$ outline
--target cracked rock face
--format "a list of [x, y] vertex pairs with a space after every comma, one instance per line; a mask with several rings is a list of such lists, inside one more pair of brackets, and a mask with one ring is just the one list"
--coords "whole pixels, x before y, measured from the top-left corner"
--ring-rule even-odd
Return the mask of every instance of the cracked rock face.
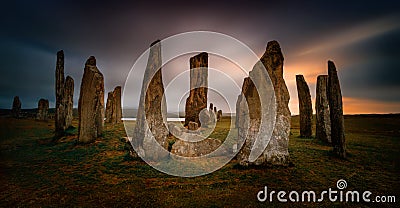
[[300, 136], [303, 137], [311, 137], [312, 135], [312, 107], [311, 96], [309, 88], [306, 81], [305, 80], [303, 75], [296, 75], [296, 81], [298, 96], [299, 105], [300, 127]]
[[80, 142], [85, 143], [93, 142], [97, 137], [101, 136], [103, 131], [104, 119], [104, 79], [103, 75], [99, 70], [96, 65], [96, 61], [95, 57], [91, 56], [86, 62], [82, 79], [80, 93], [78, 109], [79, 113], [79, 123], [78, 138]]
[[[238, 98], [239, 109], [237, 109], [237, 122], [239, 134], [239, 141], [245, 139], [244, 144], [238, 155], [239, 164], [244, 166], [253, 165], [289, 165], [289, 160], [288, 143], [289, 141], [291, 114], [288, 105], [290, 97], [283, 76], [283, 63], [284, 59], [279, 44], [275, 41], [268, 42], [266, 50], [259, 63], [256, 64], [250, 74], [251, 79], [247, 77], [244, 81], [242, 89], [242, 93]], [[272, 82], [276, 103], [276, 120], [274, 126], [269, 127], [260, 125], [260, 119], [268, 117], [268, 109], [261, 106], [259, 93], [270, 94], [273, 92], [266, 92], [268, 88], [258, 92], [253, 82], [268, 78], [265, 75], [267, 72]], [[268, 132], [273, 129], [272, 135], [267, 146], [259, 157], [253, 161], [249, 161], [249, 156], [258, 134], [262, 136]], [[264, 68], [257, 64], [263, 64]]]

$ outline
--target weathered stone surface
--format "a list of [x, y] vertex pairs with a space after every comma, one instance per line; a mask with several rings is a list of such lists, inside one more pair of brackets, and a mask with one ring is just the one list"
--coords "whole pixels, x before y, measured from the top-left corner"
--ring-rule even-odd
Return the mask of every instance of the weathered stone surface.
[[329, 103], [327, 95], [327, 90], [328, 76], [326, 75], [320, 75], [317, 77], [316, 96], [316, 101], [315, 105], [316, 113], [316, 139], [326, 142], [331, 143], [331, 129], [330, 116]]
[[144, 76], [143, 81], [139, 105], [136, 124], [134, 132], [134, 136], [132, 143], [137, 151], [137, 153], [148, 160], [158, 160], [167, 157], [169, 153], [168, 150], [168, 145], [167, 138], [169, 134], [166, 124], [166, 120], [167, 116], [166, 111], [166, 102], [164, 96], [164, 88], [162, 80], [162, 75], [161, 66], [162, 62], [161, 57], [161, 44], [159, 40], [151, 44], [148, 62]]
[[[171, 152], [172, 154], [184, 157], [197, 157], [209, 154], [210, 153], [215, 151], [221, 145], [221, 141], [217, 139], [209, 138], [205, 138], [202, 140], [200, 140], [196, 142], [191, 142], [183, 141], [178, 139], [172, 146]], [[199, 137], [199, 134], [195, 136]]]
[[49, 102], [47, 99], [40, 99], [38, 103], [38, 110], [36, 119], [39, 120], [43, 121], [47, 121], [48, 120], [48, 116]]
[[188, 124], [188, 130], [192, 130], [193, 131], [198, 129], [199, 128], [198, 123], [190, 121]]
[[239, 109], [236, 115], [236, 117], [238, 128], [238, 134], [239, 140], [245, 140], [244, 144], [237, 157], [240, 165], [246, 166], [250, 164], [249, 159], [250, 152], [256, 138], [259, 129], [261, 117], [261, 105], [259, 95], [253, 82], [250, 77], [246, 77], [243, 82], [241, 95], [239, 95], [237, 103], [239, 104]]
[[118, 86], [116, 87], [115, 87], [114, 91], [108, 93], [108, 96], [106, 106], [106, 123], [116, 124], [122, 122], [122, 116], [121, 97], [121, 88], [122, 87]]
[[[242, 97], [240, 97], [241, 108], [247, 105], [248, 109], [239, 110], [239, 116], [238, 121], [239, 129], [239, 141], [245, 138], [245, 142], [237, 157], [240, 165], [246, 166], [251, 164], [258, 165], [289, 165], [289, 160], [288, 143], [289, 139], [291, 115], [288, 105], [290, 97], [283, 76], [283, 63], [284, 59], [279, 44], [275, 41], [270, 41], [267, 46], [266, 51], [260, 60], [262, 62], [256, 64], [250, 74], [251, 79], [247, 78], [244, 81], [242, 91]], [[270, 140], [267, 146], [261, 155], [253, 162], [249, 161], [249, 156], [257, 135], [263, 136], [270, 129], [265, 126], [260, 126], [260, 119], [265, 118], [269, 118], [268, 112], [265, 112], [267, 108], [260, 105], [260, 98], [258, 93], [263, 93], [264, 96], [272, 93], [266, 92], [269, 88], [263, 89], [263, 91], [257, 92], [253, 81], [256, 80], [267, 79], [265, 75], [265, 70], [257, 65], [263, 63], [272, 82], [275, 93], [276, 105], [276, 120]]]
[[300, 137], [311, 137], [312, 135], [312, 104], [310, 91], [306, 81], [305, 80], [303, 75], [296, 75], [296, 81], [298, 96], [299, 107], [300, 125]]
[[65, 127], [65, 116], [64, 95], [64, 84], [65, 80], [64, 75], [64, 54], [63, 50], [57, 52], [56, 71], [55, 75], [56, 79], [55, 86], [56, 97], [55, 110], [55, 132], [56, 136], [60, 136], [64, 133]]
[[13, 100], [13, 102], [11, 112], [13, 117], [16, 118], [20, 118], [21, 114], [21, 106], [22, 104], [19, 98], [19, 96], [15, 96]]
[[56, 71], [55, 75], [56, 79], [55, 86], [56, 97], [55, 112], [55, 133], [56, 137], [62, 136], [64, 132], [68, 127], [72, 125], [73, 113], [73, 102], [74, 84], [74, 80], [69, 75], [65, 80], [64, 73], [64, 53], [62, 50], [57, 52]]
[[177, 137], [181, 136], [183, 132], [182, 133], [182, 129], [178, 127], [178, 126], [173, 123], [168, 123], [168, 127], [169, 131], [173, 136]]
[[217, 115], [217, 121], [220, 121], [222, 117], [222, 110], [218, 110]]
[[109, 92], [107, 98], [105, 114], [105, 122], [107, 123], [111, 123], [111, 120], [113, 112], [113, 108], [114, 104], [113, 105], [114, 100], [113, 96], [113, 92]]
[[65, 109], [64, 114], [65, 124], [64, 129], [68, 128], [68, 127], [72, 126], [73, 114], [73, 103], [74, 85], [74, 81], [71, 76], [67, 76], [65, 81], [64, 92], [64, 105]]
[[187, 126], [190, 121], [198, 123], [200, 127], [199, 115], [200, 111], [207, 107], [207, 102], [208, 80], [208, 54], [204, 52], [190, 58], [190, 92], [189, 96], [186, 101], [185, 112], [185, 126]]
[[78, 138], [80, 142], [87, 143], [92, 142], [98, 137], [102, 134], [104, 122], [104, 79], [103, 75], [99, 70], [96, 65], [96, 61], [95, 57], [91, 56], [86, 62], [82, 79], [80, 91], [79, 103], [78, 107], [79, 115], [79, 119]]
[[121, 123], [122, 121], [122, 103], [121, 98], [122, 94], [122, 90], [121, 86], [116, 86], [118, 87], [115, 87], [113, 92], [114, 102], [114, 111], [115, 119], [116, 123]]
[[328, 61], [328, 88], [327, 92], [328, 96], [330, 112], [331, 126], [331, 139], [333, 147], [333, 152], [337, 155], [342, 158], [346, 158], [346, 151], [345, 138], [344, 127], [343, 110], [342, 97], [339, 79], [337, 73], [335, 65], [332, 61]]

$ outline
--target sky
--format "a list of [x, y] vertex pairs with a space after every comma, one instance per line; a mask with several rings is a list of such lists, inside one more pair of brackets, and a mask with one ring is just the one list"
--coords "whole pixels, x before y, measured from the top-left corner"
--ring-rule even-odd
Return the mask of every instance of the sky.
[[[130, 1], [119, 1], [114, 3], [98, 1], [17, 1], [3, 2], [0, 11], [1, 30], [0, 35], [0, 108], [11, 108], [13, 97], [18, 95], [22, 102], [22, 108], [36, 108], [39, 98], [49, 99], [50, 107], [54, 107], [55, 96], [54, 92], [56, 52], [62, 49], [65, 55], [65, 74], [73, 77], [75, 81], [74, 106], [77, 107], [80, 85], [85, 61], [92, 55], [96, 57], [99, 70], [104, 74], [106, 94], [118, 85], [124, 86], [126, 78], [134, 63], [153, 41], [189, 31], [211, 31], [225, 34], [233, 37], [244, 43], [261, 58], [268, 41], [277, 40], [280, 44], [285, 58], [284, 65], [284, 77], [291, 96], [289, 106], [292, 114], [298, 114], [298, 107], [295, 74], [303, 74], [309, 85], [314, 105], [316, 77], [320, 74], [327, 74], [327, 60], [333, 60], [336, 65], [342, 89], [345, 114], [374, 113], [400, 113], [400, 73], [398, 61], [400, 57], [400, 4], [395, 1], [286, 1], [246, 1], [242, 0], [220, 1], [146, 1], [142, 2]], [[182, 81], [167, 92], [169, 111], [174, 111], [176, 107], [184, 105], [184, 98], [176, 92], [188, 90], [188, 75], [186, 81]], [[240, 86], [245, 74], [228, 63], [215, 56], [210, 56], [209, 65], [218, 68], [238, 80]], [[181, 71], [189, 68], [189, 57], [194, 54], [189, 54], [172, 61], [165, 68], [178, 67]], [[219, 99], [217, 93], [210, 93], [209, 99], [225, 112], [229, 111], [227, 104]], [[209, 74], [209, 83], [224, 88], [224, 80]], [[179, 72], [163, 71], [164, 81], [168, 84]], [[228, 102], [234, 102], [241, 89], [227, 91]], [[174, 99], [174, 94], [182, 99]]]

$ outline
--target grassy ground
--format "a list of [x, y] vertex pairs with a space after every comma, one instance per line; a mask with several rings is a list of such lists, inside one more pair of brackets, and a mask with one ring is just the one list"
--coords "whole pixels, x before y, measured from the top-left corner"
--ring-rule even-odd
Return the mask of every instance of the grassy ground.
[[[346, 206], [359, 207], [377, 206], [377, 203], [332, 203], [327, 200], [321, 203], [281, 203], [276, 201], [261, 203], [257, 201], [257, 193], [267, 185], [269, 190], [299, 191], [312, 190], [318, 193], [329, 188], [336, 189], [336, 180], [345, 179], [348, 185], [346, 190], [371, 191], [374, 195], [395, 195], [400, 201], [400, 170], [399, 166], [400, 156], [399, 152], [400, 142], [400, 115], [383, 115], [381, 116], [345, 116], [347, 148], [350, 156], [347, 160], [340, 160], [331, 155], [329, 146], [311, 138], [299, 138], [298, 117], [293, 117], [289, 149], [294, 167], [253, 168], [241, 169], [234, 160], [216, 172], [201, 177], [189, 178], [173, 177], [157, 171], [139, 159], [133, 160], [128, 155], [125, 145], [121, 140], [125, 133], [123, 125], [106, 126], [104, 135], [93, 144], [81, 145], [76, 142], [76, 128], [69, 129], [67, 136], [58, 141], [53, 141], [54, 122], [40, 122], [32, 120], [20, 120], [0, 118], [0, 207], [21, 206], [69, 206], [102, 207], [119, 206], [146, 207], [251, 207], [264, 206], [283, 207], [318, 206], [322, 207], [333, 206], [337, 207]], [[212, 137], [221, 138], [228, 132], [229, 122], [225, 119], [218, 126]], [[384, 207], [399, 207], [399, 202], [388, 204], [378, 204]], [[74, 126], [78, 126], [75, 120]]]

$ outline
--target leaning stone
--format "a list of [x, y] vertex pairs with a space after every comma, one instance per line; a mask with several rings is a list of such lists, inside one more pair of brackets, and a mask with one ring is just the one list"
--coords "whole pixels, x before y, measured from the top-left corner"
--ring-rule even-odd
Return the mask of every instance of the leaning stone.
[[305, 80], [303, 75], [296, 75], [296, 81], [298, 96], [299, 107], [300, 127], [300, 137], [311, 137], [312, 135], [312, 107], [311, 96], [309, 88]]
[[340, 85], [335, 65], [332, 61], [328, 61], [328, 95], [330, 111], [331, 127], [331, 139], [333, 147], [333, 152], [337, 155], [342, 158], [346, 158], [346, 149], [345, 140], [344, 125], [343, 110], [342, 97]]

